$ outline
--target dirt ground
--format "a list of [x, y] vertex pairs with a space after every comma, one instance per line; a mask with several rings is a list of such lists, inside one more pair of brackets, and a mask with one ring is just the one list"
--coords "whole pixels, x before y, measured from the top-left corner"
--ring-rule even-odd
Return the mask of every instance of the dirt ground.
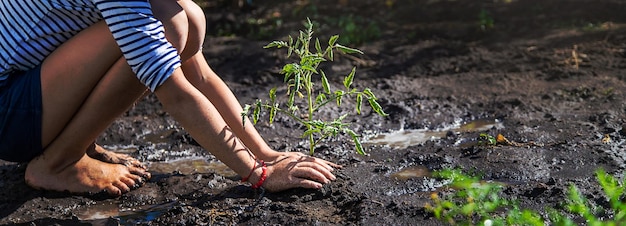
[[[113, 124], [97, 141], [105, 147], [130, 154], [149, 164], [153, 177], [146, 185], [116, 199], [107, 199], [33, 190], [23, 180], [24, 164], [0, 162], [0, 224], [59, 225], [328, 225], [441, 225], [423, 206], [445, 184], [429, 176], [431, 171], [446, 168], [459, 168], [466, 172], [480, 172], [485, 180], [506, 182], [503, 196], [518, 199], [522, 207], [541, 211], [548, 207], [561, 209], [569, 184], [575, 184], [589, 200], [600, 206], [607, 206], [593, 177], [595, 169], [602, 168], [621, 178], [626, 167], [626, 72], [626, 29], [626, 3], [621, 0], [515, 0], [511, 1], [431, 0], [366, 0], [252, 1], [253, 5], [238, 6], [233, 1], [202, 3], [206, 11], [209, 31], [204, 50], [210, 64], [224, 79], [244, 104], [266, 96], [269, 89], [283, 84], [279, 69], [288, 61], [281, 50], [266, 50], [261, 47], [273, 40], [282, 40], [302, 27], [307, 16], [317, 23], [321, 38], [340, 33], [345, 44], [362, 49], [366, 54], [353, 57], [342, 56], [323, 66], [333, 85], [340, 86], [342, 77], [354, 66], [358, 66], [355, 86], [372, 88], [389, 117], [380, 117], [366, 108], [364, 114], [347, 118], [355, 130], [364, 134], [366, 156], [356, 154], [352, 143], [343, 138], [332, 140], [317, 149], [316, 156], [342, 164], [344, 168], [337, 172], [338, 180], [319, 190], [295, 189], [277, 193], [257, 193], [200, 147], [160, 107], [154, 96], [145, 98]], [[299, 138], [300, 126], [281, 115], [274, 124], [258, 123], [258, 128], [272, 147], [278, 150], [307, 152], [307, 145]], [[505, 146], [476, 146], [480, 133], [503, 135], [515, 142], [533, 142], [540, 145]], [[341, 108], [324, 109], [323, 115], [335, 116], [353, 110], [354, 102], [346, 101]]]

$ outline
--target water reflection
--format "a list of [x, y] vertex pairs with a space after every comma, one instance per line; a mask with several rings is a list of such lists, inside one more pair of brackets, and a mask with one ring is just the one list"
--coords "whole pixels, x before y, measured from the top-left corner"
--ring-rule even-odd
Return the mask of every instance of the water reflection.
[[208, 161], [203, 158], [195, 157], [193, 158], [187, 158], [172, 160], [161, 162], [152, 162], [148, 164], [149, 171], [156, 174], [166, 174], [170, 173], [175, 172], [182, 174], [203, 173], [216, 173], [222, 176], [227, 177], [234, 177], [238, 175], [227, 166], [221, 162], [215, 161]]
[[119, 225], [134, 225], [151, 221], [155, 219], [162, 214], [178, 204], [174, 201], [161, 204], [153, 205], [149, 205], [130, 208], [119, 208], [118, 203], [114, 202], [105, 203], [97, 205], [89, 206], [77, 213], [76, 216], [79, 220], [97, 225], [101, 223], [106, 224], [106, 219], [113, 218], [119, 220]]
[[385, 145], [393, 148], [402, 149], [429, 141], [444, 138], [448, 132], [462, 133], [463, 132], [470, 132], [485, 131], [495, 127], [499, 129], [504, 128], [500, 121], [492, 119], [479, 119], [481, 120], [476, 120], [457, 126], [445, 129], [439, 130], [416, 129], [410, 130], [402, 130], [386, 133], [376, 135], [364, 141], [364, 143], [375, 145]]
[[405, 181], [412, 178], [430, 177], [431, 173], [429, 169], [423, 166], [413, 166], [402, 169], [402, 170], [397, 172], [390, 175], [390, 177], [395, 179]]

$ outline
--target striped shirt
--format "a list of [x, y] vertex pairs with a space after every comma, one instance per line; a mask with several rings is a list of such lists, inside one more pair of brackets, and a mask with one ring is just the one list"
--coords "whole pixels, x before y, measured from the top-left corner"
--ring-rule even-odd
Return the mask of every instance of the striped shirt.
[[153, 15], [148, 0], [0, 0], [0, 86], [13, 72], [29, 70], [41, 64], [44, 59], [60, 45], [82, 30], [104, 19], [128, 63], [141, 82], [153, 91], [166, 80], [181, 63], [175, 48], [166, 40], [162, 24]]

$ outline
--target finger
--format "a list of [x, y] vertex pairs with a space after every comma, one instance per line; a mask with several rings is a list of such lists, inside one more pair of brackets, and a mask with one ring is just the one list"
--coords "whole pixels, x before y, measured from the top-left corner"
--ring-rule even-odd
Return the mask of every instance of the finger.
[[299, 187], [306, 188], [320, 189], [323, 185], [317, 182], [311, 180], [300, 178], [294, 178], [293, 182]]
[[317, 170], [311, 167], [299, 167], [296, 171], [295, 169], [293, 176], [304, 179], [308, 179], [317, 181], [318, 182], [323, 183], [325, 184], [330, 182], [330, 180], [323, 174]]
[[326, 161], [319, 159], [315, 158], [312, 162], [320, 166], [325, 168], [328, 171], [332, 171], [334, 170], [332, 166], [328, 164], [327, 163]]
[[333, 173], [332, 174], [333, 169], [324, 164], [315, 162], [316, 163], [305, 164], [306, 167], [310, 167], [321, 173], [324, 177], [331, 180], [335, 180], [336, 178]]
[[323, 166], [327, 168], [331, 171], [333, 171], [335, 167], [336, 168], [342, 168], [342, 166], [323, 159], [310, 157], [310, 159], [307, 159], [307, 160], [319, 163], [323, 165]]
[[344, 167], [341, 165], [339, 165], [329, 161], [326, 161], [324, 160], [326, 164], [330, 165], [331, 167], [340, 169]]
[[339, 168], [338, 169], [342, 168], [342, 166], [325, 160], [320, 160], [324, 166], [330, 170], [330, 171], [334, 171], [335, 168]]

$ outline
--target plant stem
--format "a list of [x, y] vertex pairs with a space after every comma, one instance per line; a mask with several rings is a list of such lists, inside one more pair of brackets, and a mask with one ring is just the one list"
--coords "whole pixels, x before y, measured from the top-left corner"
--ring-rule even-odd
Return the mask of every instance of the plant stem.
[[[308, 72], [307, 75], [305, 79], [307, 92], [308, 102], [308, 119], [309, 121], [313, 120], [314, 107], [313, 104], [314, 103], [313, 98], [312, 91], [313, 87], [312, 86], [311, 79], [312, 73]], [[313, 133], [311, 133], [310, 135], [309, 133], [310, 151], [310, 155], [313, 155], [316, 143], [314, 139]], [[307, 129], [311, 129], [311, 125], [309, 124]]]

